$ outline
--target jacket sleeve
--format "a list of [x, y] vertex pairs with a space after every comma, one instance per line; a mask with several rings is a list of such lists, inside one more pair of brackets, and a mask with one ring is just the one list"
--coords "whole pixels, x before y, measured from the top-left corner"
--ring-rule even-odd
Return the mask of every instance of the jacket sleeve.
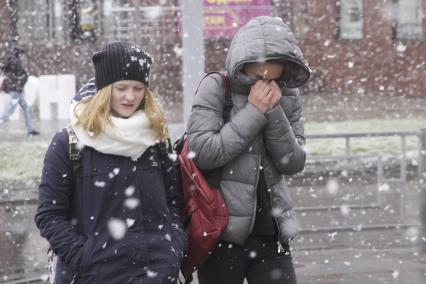
[[69, 160], [68, 145], [68, 139], [66, 133], [62, 132], [58, 132], [54, 137], [48, 149], [45, 157], [43, 170], [39, 187], [37, 212], [35, 216], [35, 222], [40, 231], [41, 236], [47, 239], [54, 252], [62, 258], [64, 262], [72, 268], [77, 269], [79, 265], [85, 242], [85, 237], [78, 234], [73, 226], [69, 217], [70, 205], [73, 186], [73, 177], [71, 164]]
[[275, 163], [278, 170], [283, 174], [290, 175], [298, 173], [304, 169], [306, 158], [306, 154], [302, 147], [305, 143], [304, 130], [302, 115], [302, 110], [300, 94], [297, 88], [286, 92], [296, 92], [293, 94], [284, 94], [280, 104], [265, 114], [268, 121], [264, 131], [264, 138], [266, 149], [269, 155]]
[[230, 121], [224, 124], [223, 112], [225, 101], [222, 79], [217, 75], [212, 75], [205, 78], [200, 84], [197, 95], [195, 96], [192, 111], [188, 121], [188, 135], [189, 147], [195, 154], [194, 162], [202, 169], [208, 170], [223, 166], [240, 154], [258, 134], [265, 125], [267, 120], [264, 114], [253, 105], [248, 102], [232, 117]]

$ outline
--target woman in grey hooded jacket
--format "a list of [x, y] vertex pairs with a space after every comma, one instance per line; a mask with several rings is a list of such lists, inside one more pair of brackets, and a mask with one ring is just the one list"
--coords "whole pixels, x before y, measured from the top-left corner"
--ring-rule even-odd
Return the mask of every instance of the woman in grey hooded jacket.
[[288, 242], [297, 234], [298, 225], [288, 191], [285, 175], [291, 175], [304, 170], [306, 155], [302, 147], [305, 143], [300, 94], [298, 88], [308, 80], [310, 71], [294, 36], [285, 23], [279, 18], [263, 16], [253, 19], [239, 29], [232, 41], [227, 56], [225, 69], [229, 78], [233, 106], [230, 115], [230, 121], [224, 121], [224, 85], [220, 75], [214, 74], [206, 77], [200, 84], [188, 123], [188, 133], [190, 149], [195, 153], [195, 162], [203, 170], [221, 168], [220, 184], [229, 212], [228, 224], [217, 247], [208, 260], [198, 271], [199, 284], [221, 283], [240, 284], [246, 277], [249, 283], [297, 283]]

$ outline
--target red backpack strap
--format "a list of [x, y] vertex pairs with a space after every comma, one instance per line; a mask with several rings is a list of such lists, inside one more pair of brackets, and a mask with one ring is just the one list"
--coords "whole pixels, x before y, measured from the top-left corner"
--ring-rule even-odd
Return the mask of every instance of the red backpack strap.
[[233, 105], [231, 92], [230, 81], [228, 76], [227, 73], [223, 72], [215, 72], [218, 73], [220, 75], [223, 81], [224, 91], [225, 99], [225, 103], [223, 113], [223, 115], [225, 123], [229, 121], [230, 121], [230, 115]]
[[225, 97], [227, 97], [231, 96], [230, 81], [228, 76], [226, 72], [212, 72], [207, 75], [216, 73], [220, 75], [223, 81], [225, 94], [224, 93]]
[[223, 110], [223, 116], [225, 123], [229, 121], [230, 119], [230, 113], [232, 109], [233, 105], [231, 92], [230, 81], [229, 77], [225, 71], [214, 71], [204, 75], [197, 88], [195, 94], [197, 94], [202, 81], [207, 77], [213, 74], [219, 74], [222, 79], [224, 92], [225, 100], [225, 104]]
[[[225, 100], [225, 104], [223, 110], [223, 116], [225, 123], [229, 121], [230, 119], [230, 115], [233, 105], [231, 93], [230, 82], [229, 78], [226, 72], [223, 72], [216, 71], [205, 74], [204, 77], [200, 81], [197, 87], [195, 94], [197, 94], [202, 81], [207, 77], [213, 74], [217, 74], [221, 76], [223, 83]], [[186, 131], [182, 136], [182, 137], [176, 140], [172, 148], [179, 154], [182, 148], [187, 135]]]

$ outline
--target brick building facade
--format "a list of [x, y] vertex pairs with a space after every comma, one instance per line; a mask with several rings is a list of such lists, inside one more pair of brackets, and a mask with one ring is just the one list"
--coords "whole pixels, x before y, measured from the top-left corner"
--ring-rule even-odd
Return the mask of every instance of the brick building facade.
[[363, 37], [359, 39], [339, 39], [339, 9], [335, 0], [322, 0], [320, 1], [309, 1], [306, 20], [309, 30], [301, 43], [304, 54], [308, 59], [313, 69], [322, 71], [324, 90], [328, 92], [342, 92], [346, 93], [367, 92], [382, 92], [386, 94], [394, 94], [414, 96], [426, 96], [426, 54], [425, 50], [426, 46], [424, 31], [426, 26], [423, 17], [426, 5], [424, 0], [419, 1], [422, 10], [417, 12], [421, 15], [422, 34], [417, 38], [398, 38], [397, 31], [397, 23], [395, 17], [398, 1], [384, 0], [363, 1]]
[[[380, 93], [394, 95], [425, 96], [426, 86], [426, 44], [424, 32], [426, 27], [423, 15], [426, 10], [425, 0], [315, 0], [271, 0], [270, 5], [270, 14], [281, 17], [295, 32], [305, 56], [308, 60], [313, 71], [312, 79], [304, 89], [304, 93], [317, 92], [349, 94], [358, 93]], [[78, 85], [84, 83], [92, 75], [91, 54], [105, 42], [112, 39], [130, 39], [140, 38], [145, 49], [155, 57], [153, 84], [155, 91], [164, 95], [171, 103], [180, 101], [182, 92], [181, 79], [181, 36], [178, 31], [180, 13], [178, 0], [141, 0], [141, 32], [138, 36], [134, 34], [135, 19], [131, 0], [54, 0], [44, 1], [9, 0], [0, 2], [0, 59], [5, 56], [14, 39], [18, 39], [19, 44], [27, 46], [31, 59], [28, 68], [33, 75], [64, 73], [76, 74]], [[226, 38], [205, 39], [206, 72], [223, 68], [230, 39]], [[55, 7], [46, 6], [40, 13], [45, 13], [39, 22], [23, 21], [27, 14], [24, 2], [32, 3], [41, 2]], [[80, 6], [89, 1], [97, 10], [93, 19], [95, 29], [90, 29], [91, 22], [80, 12], [89, 8]], [[115, 8], [112, 14], [106, 3], [113, 3]], [[413, 12], [420, 19], [410, 22]], [[239, 2], [233, 0], [227, 2]]]

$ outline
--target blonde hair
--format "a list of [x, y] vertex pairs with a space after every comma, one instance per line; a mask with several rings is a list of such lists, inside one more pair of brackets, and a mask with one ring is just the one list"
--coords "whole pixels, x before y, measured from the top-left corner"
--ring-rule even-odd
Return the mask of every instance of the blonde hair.
[[[96, 95], [83, 100], [78, 103], [74, 111], [74, 114], [77, 119], [76, 125], [82, 128], [86, 131], [92, 133], [94, 138], [100, 134], [106, 125], [113, 126], [110, 118], [111, 112], [111, 106], [112, 84], [111, 84], [98, 91]], [[143, 108], [151, 124], [151, 128], [155, 131], [157, 136], [156, 138], [160, 140], [167, 140], [169, 136], [165, 114], [158, 97], [147, 88], [145, 88], [143, 104]]]

